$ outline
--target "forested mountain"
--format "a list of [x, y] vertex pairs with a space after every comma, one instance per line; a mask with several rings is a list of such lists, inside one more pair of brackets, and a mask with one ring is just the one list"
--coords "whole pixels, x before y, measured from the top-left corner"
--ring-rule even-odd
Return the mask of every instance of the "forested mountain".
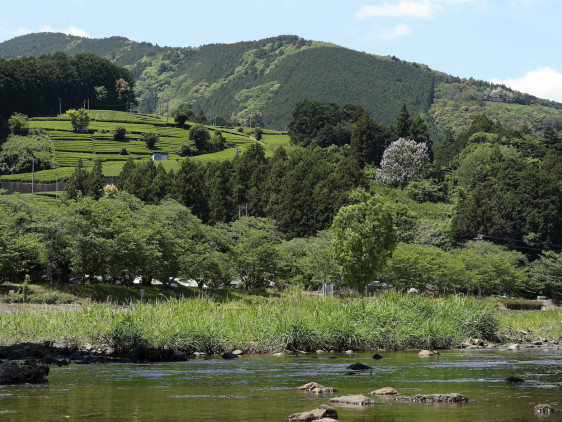
[[391, 125], [405, 103], [412, 116], [422, 115], [427, 123], [434, 143], [439, 145], [449, 131], [455, 134], [467, 129], [475, 115], [483, 112], [509, 129], [519, 129], [523, 124], [540, 133], [548, 125], [557, 130], [562, 130], [562, 105], [481, 81], [465, 80], [432, 70], [423, 65], [401, 61], [395, 57], [381, 57], [351, 50], [325, 43], [305, 40], [296, 36], [281, 36], [257, 41], [207, 45], [196, 48], [160, 47], [146, 42], [138, 43], [122, 37], [91, 39], [53, 33], [44, 33], [21, 36], [0, 44], [0, 59], [7, 59], [63, 52], [70, 56], [85, 53], [96, 54], [130, 70], [136, 80], [135, 92], [139, 101], [139, 111], [145, 113], [166, 113], [185, 103], [195, 110], [203, 110], [207, 116], [241, 121], [249, 119], [270, 128], [284, 129], [291, 119], [291, 114], [296, 104], [303, 99], [314, 99], [341, 104], [361, 105], [379, 124]]

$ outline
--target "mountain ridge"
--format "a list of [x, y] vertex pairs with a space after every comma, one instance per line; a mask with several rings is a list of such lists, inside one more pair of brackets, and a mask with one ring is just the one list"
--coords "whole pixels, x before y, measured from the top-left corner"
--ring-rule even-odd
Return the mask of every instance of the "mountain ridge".
[[349, 49], [325, 42], [306, 40], [294, 35], [285, 35], [254, 41], [208, 44], [197, 47], [162, 47], [146, 42], [136, 42], [120, 36], [98, 39], [92, 39], [57, 33], [40, 33], [25, 35], [0, 43], [0, 59], [6, 59], [64, 52], [67, 56], [90, 52], [131, 70], [136, 80], [135, 91], [139, 100], [139, 112], [164, 114], [184, 104], [205, 112], [209, 118], [220, 117], [241, 122], [248, 119], [268, 127], [282, 129], [287, 125], [297, 102], [303, 99], [315, 99], [341, 104], [350, 103], [360, 105], [381, 124], [392, 124], [404, 103], [412, 116], [421, 115], [426, 121], [437, 144], [444, 138], [447, 132], [458, 133], [466, 128], [476, 114], [485, 113], [516, 130], [525, 125], [535, 132], [541, 132], [547, 125], [562, 131], [562, 104], [515, 91], [506, 87], [472, 79], [463, 79], [434, 70], [425, 65], [401, 60], [393, 56], [379, 56]]

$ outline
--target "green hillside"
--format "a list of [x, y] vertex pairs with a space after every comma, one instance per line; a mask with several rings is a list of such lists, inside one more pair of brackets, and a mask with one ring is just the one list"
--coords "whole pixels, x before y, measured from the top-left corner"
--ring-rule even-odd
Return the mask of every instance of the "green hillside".
[[390, 125], [404, 103], [413, 117], [421, 113], [427, 122], [435, 144], [440, 144], [448, 130], [456, 134], [467, 129], [475, 115], [483, 112], [506, 127], [515, 129], [525, 125], [538, 132], [548, 125], [562, 130], [562, 105], [480, 81], [466, 80], [434, 71], [423, 65], [401, 61], [395, 57], [384, 57], [358, 52], [327, 43], [305, 40], [296, 36], [281, 36], [257, 41], [207, 45], [196, 48], [160, 47], [146, 42], [138, 43], [122, 37], [91, 39], [52, 33], [26, 35], [0, 43], [0, 59], [49, 54], [61, 51], [69, 55], [92, 53], [108, 59], [129, 69], [135, 78], [135, 92], [139, 101], [139, 112], [147, 114], [155, 113], [163, 115], [183, 104], [191, 106], [195, 110], [203, 110], [209, 119], [217, 117], [238, 121], [249, 118], [268, 128], [285, 129], [297, 102], [304, 99], [314, 99], [341, 104], [349, 103], [360, 105], [380, 124]]

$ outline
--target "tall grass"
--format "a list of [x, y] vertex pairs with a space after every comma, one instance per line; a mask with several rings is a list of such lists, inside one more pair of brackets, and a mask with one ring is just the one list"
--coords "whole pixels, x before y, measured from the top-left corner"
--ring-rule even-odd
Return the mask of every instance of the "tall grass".
[[376, 298], [347, 300], [335, 299], [320, 299], [297, 295], [272, 298], [254, 296], [231, 301], [218, 301], [208, 298], [181, 300], [173, 299], [155, 303], [137, 303], [124, 307], [101, 305], [86, 306], [81, 310], [64, 310], [41, 313], [25, 310], [0, 316], [0, 344], [26, 341], [33, 342], [66, 338], [72, 344], [90, 343], [95, 344], [108, 343], [120, 351], [127, 351], [140, 341], [154, 347], [182, 349], [187, 352], [203, 351], [209, 353], [216, 353], [235, 348], [256, 352], [290, 351], [343, 350], [405, 349], [449, 347], [468, 337], [478, 337], [490, 340], [496, 340], [500, 325], [498, 313], [493, 307], [473, 299], [454, 297], [436, 300], [416, 295], [386, 293]]
[[501, 317], [501, 336], [507, 339], [522, 339], [528, 341], [541, 337], [543, 337], [551, 340], [556, 339], [562, 339], [562, 309], [553, 309], [544, 311], [532, 311], [508, 313]]

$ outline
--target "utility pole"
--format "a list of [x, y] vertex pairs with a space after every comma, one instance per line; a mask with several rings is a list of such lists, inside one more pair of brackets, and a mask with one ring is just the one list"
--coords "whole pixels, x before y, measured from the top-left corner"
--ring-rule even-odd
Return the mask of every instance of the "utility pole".
[[34, 194], [34, 157], [32, 157], [32, 184], [31, 189], [32, 187], [32, 192], [30, 193]]

